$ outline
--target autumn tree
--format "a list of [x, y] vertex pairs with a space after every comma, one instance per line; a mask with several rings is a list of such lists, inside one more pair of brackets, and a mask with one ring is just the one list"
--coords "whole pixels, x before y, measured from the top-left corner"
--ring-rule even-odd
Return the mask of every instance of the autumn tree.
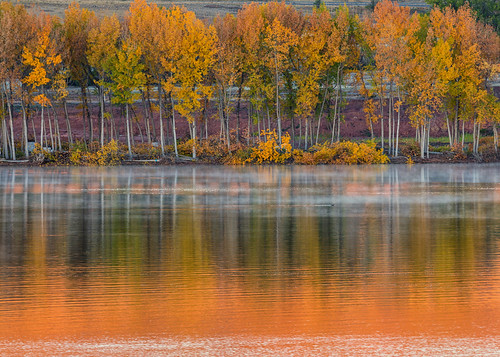
[[427, 3], [437, 6], [443, 9], [450, 7], [455, 10], [467, 5], [474, 11], [479, 20], [483, 22], [492, 26], [496, 29], [497, 33], [500, 32], [500, 2], [496, 0], [427, 0]]
[[[404, 92], [405, 78], [408, 72], [408, 67], [407, 65], [411, 55], [409, 45], [413, 38], [419, 27], [418, 15], [411, 15], [409, 7], [403, 7], [394, 2], [388, 0], [384, 0], [376, 5], [374, 12], [374, 20], [372, 45], [375, 52], [375, 59], [377, 67], [380, 71], [384, 82], [387, 88], [387, 109], [388, 139], [389, 153], [396, 157], [398, 153], [399, 133], [401, 113], [401, 106]], [[384, 118], [382, 115], [381, 120], [381, 133], [382, 147], [384, 147]]]
[[[332, 64], [326, 50], [328, 38], [330, 32], [332, 21], [330, 13], [322, 9], [314, 10], [312, 15], [307, 20], [307, 25], [300, 38], [297, 45], [296, 51], [293, 52], [292, 65], [294, 66], [293, 75], [293, 80], [297, 87], [297, 103], [295, 111], [299, 116], [305, 118], [305, 134], [304, 145], [306, 149], [308, 145], [308, 136], [312, 136], [313, 133], [308, 133], [309, 123], [309, 119], [312, 115], [320, 100], [321, 80], [329, 68]], [[327, 96], [327, 91], [330, 89], [328, 83], [325, 82], [323, 98], [318, 117], [318, 122], [316, 139], [317, 144], [321, 125], [321, 119]]]
[[36, 22], [33, 16], [28, 13], [23, 5], [14, 5], [9, 2], [0, 2], [0, 80], [2, 84], [2, 98], [4, 98], [9, 119], [9, 129], [7, 133], [7, 123], [5, 118], [2, 123], [2, 127], [4, 130], [2, 137], [4, 146], [3, 155], [12, 159], [16, 159], [14, 131], [13, 111], [13, 103], [16, 98], [20, 99], [22, 110], [22, 120], [23, 146], [26, 158], [28, 155], [28, 135], [26, 103], [24, 99], [25, 87], [21, 79], [25, 68], [22, 62], [22, 57], [23, 47], [31, 42], [36, 36]]
[[413, 57], [409, 64], [411, 70], [407, 85], [410, 119], [412, 125], [416, 128], [420, 145], [420, 153], [422, 158], [429, 154], [429, 144], [431, 124], [431, 120], [442, 106], [442, 98], [446, 90], [446, 83], [452, 74], [446, 68], [451, 68], [450, 45], [446, 42], [440, 41], [434, 45], [427, 42], [417, 42], [413, 44]]
[[[163, 84], [166, 79], [167, 74], [162, 64], [162, 60], [172, 54], [170, 48], [177, 46], [172, 36], [180, 30], [172, 28], [172, 22], [168, 20], [167, 10], [153, 3], [147, 4], [145, 0], [136, 0], [130, 4], [130, 11], [127, 22], [130, 33], [131, 40], [142, 49], [142, 60], [145, 64], [146, 76], [146, 88], [156, 85], [156, 91], [158, 99], [158, 106], [151, 105], [150, 102], [144, 103], [146, 120], [146, 130], [148, 134], [148, 141], [152, 133], [156, 136], [155, 124], [153, 120], [153, 113], [158, 109], [159, 115], [160, 145], [163, 156], [165, 153], [165, 133], [163, 115], [165, 105], [163, 91]], [[175, 150], [177, 153], [176, 138], [175, 131], [173, 130], [174, 144]]]
[[[239, 125], [240, 105], [242, 94], [248, 99], [250, 106], [255, 110], [252, 119], [257, 122], [258, 132], [260, 134], [262, 124], [266, 123], [261, 118], [261, 112], [264, 108], [266, 86], [264, 77], [262, 71], [263, 64], [262, 47], [262, 36], [266, 23], [262, 11], [261, 5], [254, 3], [243, 5], [243, 8], [238, 12], [236, 20], [237, 21], [236, 28], [239, 47], [239, 51], [241, 54], [241, 76], [238, 82], [238, 92], [236, 108], [237, 122], [237, 128]], [[244, 86], [249, 89], [245, 91], [242, 90]]]
[[241, 48], [242, 48], [241, 39], [238, 35], [237, 29], [238, 23], [237, 18], [230, 13], [223, 17], [218, 16], [214, 20], [214, 27], [217, 33], [216, 52], [216, 58], [213, 67], [216, 89], [218, 100], [218, 109], [219, 119], [221, 124], [220, 137], [225, 139], [228, 150], [231, 144], [229, 122], [230, 115], [234, 109], [231, 104], [233, 97], [232, 87], [236, 86], [238, 80], [242, 75], [242, 66], [243, 58]]
[[129, 40], [125, 40], [115, 54], [110, 60], [109, 65], [110, 70], [109, 75], [111, 80], [110, 87], [113, 93], [112, 102], [125, 106], [126, 120], [127, 144], [129, 156], [132, 159], [132, 137], [133, 135], [129, 112], [130, 105], [134, 104], [139, 98], [137, 91], [141, 89], [145, 84], [146, 79], [144, 73], [144, 65], [140, 62], [141, 56], [141, 50]]
[[104, 146], [105, 101], [106, 74], [110, 67], [116, 52], [120, 35], [120, 24], [116, 15], [101, 19], [99, 25], [89, 31], [87, 55], [89, 64], [98, 72], [98, 80], [95, 82], [98, 83], [100, 108], [100, 145]]
[[[50, 37], [53, 27], [53, 23], [49, 16], [40, 30], [37, 41], [33, 45], [33, 47], [24, 47], [23, 54], [23, 63], [30, 68], [28, 75], [21, 80], [34, 91], [38, 91], [38, 94], [32, 99], [41, 106], [40, 139], [40, 143], [43, 147], [46, 138], [45, 127], [44, 108], [50, 106], [51, 103], [45, 92], [47, 84], [51, 81], [49, 74], [54, 67], [61, 63], [61, 56], [55, 50], [56, 46], [53, 39]], [[51, 134], [51, 147], [54, 148], [54, 142]]]
[[343, 90], [344, 82], [350, 77], [349, 75], [353, 70], [359, 60], [360, 54], [359, 46], [360, 28], [360, 22], [357, 16], [351, 15], [347, 6], [342, 6], [336, 12], [327, 40], [327, 54], [330, 68], [325, 78], [327, 83], [333, 87], [334, 96], [333, 113], [331, 110], [331, 120], [332, 124], [331, 141], [340, 140], [340, 125], [343, 120], [342, 109], [345, 105], [345, 100]]
[[177, 111], [187, 119], [189, 125], [191, 138], [193, 142], [193, 158], [196, 158], [196, 126], [195, 113], [201, 109], [201, 100], [211, 94], [211, 86], [205, 81], [210, 67], [214, 61], [216, 36], [215, 29], [211, 26], [207, 28], [202, 21], [196, 18], [194, 13], [173, 7], [170, 11], [175, 13], [178, 28], [183, 29], [179, 39], [178, 37], [179, 49], [178, 58], [173, 62], [166, 60], [164, 62], [165, 67], [171, 70], [171, 79], [165, 83], [165, 88], [176, 100], [172, 110]]
[[267, 50], [267, 57], [265, 60], [265, 64], [267, 68], [272, 74], [274, 78], [274, 84], [273, 82], [275, 97], [275, 108], [278, 130], [278, 137], [280, 148], [282, 143], [281, 137], [282, 127], [281, 123], [280, 92], [280, 88], [283, 82], [284, 71], [290, 66], [289, 58], [291, 49], [298, 43], [298, 37], [293, 31], [283, 26], [279, 20], [275, 18], [271, 24], [266, 29], [264, 33], [264, 45]]
[[71, 79], [79, 84], [81, 92], [82, 107], [82, 117], [84, 128], [84, 139], [87, 140], [86, 127], [86, 119], [88, 124], [90, 141], [93, 141], [93, 124], [90, 112], [88, 100], [87, 90], [91, 77], [91, 72], [87, 57], [88, 49], [88, 37], [91, 29], [95, 27], [97, 19], [93, 11], [83, 8], [76, 2], [72, 2], [65, 11], [63, 26], [63, 31], [64, 53], [61, 55], [65, 65], [69, 70]]
[[[292, 80], [291, 54], [305, 25], [304, 16], [291, 6], [276, 2], [272, 2], [264, 5], [252, 4], [244, 6], [237, 16], [238, 30], [240, 38], [242, 58], [242, 78], [246, 79], [240, 83], [239, 93], [243, 87], [249, 87], [245, 94], [255, 112], [259, 133], [261, 128], [266, 129], [266, 121], [260, 119], [267, 116], [267, 128], [271, 128], [271, 114], [274, 108], [276, 123], [281, 128], [283, 110], [281, 102], [286, 101], [288, 112], [292, 115], [295, 108], [296, 89]], [[240, 98], [242, 95], [238, 94], [237, 112], [238, 118]], [[287, 96], [282, 101], [282, 95]]]
[[[464, 145], [465, 129], [465, 123], [469, 121], [473, 122], [474, 130], [474, 142], [478, 143], [479, 138], [480, 126], [484, 124], [484, 119], [489, 115], [477, 115], [481, 112], [476, 109], [480, 107], [484, 108], [487, 101], [487, 82], [496, 60], [494, 55], [488, 54], [488, 45], [480, 45], [480, 36], [477, 31], [479, 27], [472, 11], [467, 5], [455, 10], [447, 7], [443, 12], [437, 8], [433, 9], [430, 14], [428, 35], [426, 41], [431, 44], [447, 43], [449, 49], [448, 53], [450, 65], [442, 68], [446, 73], [446, 88], [443, 98], [443, 108], [450, 139], [450, 145], [458, 145], [460, 134]], [[497, 38], [491, 30], [493, 40]], [[460, 131], [459, 122], [463, 123]], [[479, 145], [475, 144], [474, 149]]]

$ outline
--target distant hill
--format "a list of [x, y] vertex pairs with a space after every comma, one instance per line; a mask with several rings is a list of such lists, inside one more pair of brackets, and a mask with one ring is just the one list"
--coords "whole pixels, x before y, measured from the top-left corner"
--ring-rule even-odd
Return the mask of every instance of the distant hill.
[[[231, 13], [235, 14], [245, 3], [250, 3], [251, 1], [218, 0], [206, 1], [192, 0], [170, 1], [159, 0], [154, 2], [161, 6], [169, 6], [173, 4], [185, 6], [189, 11], [194, 11], [199, 18], [211, 18], [221, 14]], [[125, 14], [129, 6], [131, 1], [127, 0], [79, 0], [81, 6], [89, 9], [95, 11], [97, 15], [108, 15], [114, 13], [121, 15]], [[18, 1], [28, 7], [37, 8], [54, 15], [63, 16], [65, 10], [72, 1], [56, 0], [27, 0], [29, 1]], [[373, 1], [346, 0], [344, 1], [324, 1], [327, 6], [332, 8], [344, 4], [357, 8], [364, 8], [371, 5]], [[315, 0], [295, 0], [293, 1], [286, 1], [287, 4], [291, 4], [304, 11], [310, 11]], [[407, 5], [419, 9], [428, 7], [424, 0], [401, 0], [398, 4]], [[16, 0], [11, 2], [17, 3]]]

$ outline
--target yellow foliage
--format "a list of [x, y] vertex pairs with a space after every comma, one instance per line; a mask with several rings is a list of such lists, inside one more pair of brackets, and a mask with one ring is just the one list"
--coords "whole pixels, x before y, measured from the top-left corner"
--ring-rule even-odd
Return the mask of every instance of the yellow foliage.
[[112, 140], [107, 144], [102, 146], [97, 152], [97, 161], [98, 165], [104, 166], [105, 165], [110, 166], [119, 164], [121, 162], [122, 156], [119, 151], [118, 143], [114, 140]]
[[100, 166], [112, 166], [117, 165], [122, 161], [123, 155], [120, 150], [118, 144], [114, 139], [107, 144], [103, 146], [97, 151], [84, 151], [79, 148], [77, 148], [71, 151], [69, 159], [71, 165]]
[[41, 94], [36, 96], [32, 99], [37, 103], [40, 104], [40, 105], [45, 107], [50, 106], [51, 102], [50, 102], [49, 98], [48, 98], [43, 94]]
[[55, 53], [55, 45], [54, 41], [50, 39], [49, 35], [52, 28], [48, 25], [40, 32], [35, 48], [24, 47], [22, 55], [24, 64], [32, 68], [29, 73], [22, 81], [34, 88], [42, 86], [50, 82], [50, 80], [47, 76], [47, 70], [49, 67], [54, 67], [61, 63], [62, 60], [60, 55]]
[[36, 161], [40, 163], [48, 162], [49, 161], [53, 161], [54, 157], [52, 153], [46, 149], [42, 147], [39, 143], [35, 143], [35, 146], [32, 153], [32, 159], [33, 157], [35, 162]]
[[142, 158], [149, 159], [159, 159], [161, 156], [161, 148], [158, 146], [154, 146], [150, 144], [146, 143], [141, 143], [143, 144], [138, 144], [133, 147], [132, 150], [135, 154]]
[[237, 154], [231, 154], [233, 155], [228, 155], [225, 159], [224, 157], [223, 163], [226, 165], [245, 165], [247, 161], [247, 160], [241, 157]]
[[329, 145], [325, 143], [321, 145], [317, 145], [312, 148], [313, 152], [300, 152], [300, 150], [294, 150], [294, 159], [295, 163], [308, 165], [327, 164], [383, 164], [389, 161], [388, 157], [384, 154], [382, 150], [377, 150], [375, 142], [373, 141], [364, 142], [359, 144], [354, 142], [346, 141]]
[[[211, 138], [200, 141], [196, 140], [194, 145], [196, 150], [197, 155], [200, 159], [207, 158], [216, 159], [220, 159], [228, 154], [228, 151], [226, 145], [215, 137], [211, 137]], [[178, 145], [178, 151], [181, 155], [185, 155], [187, 156], [191, 155], [193, 147], [193, 139], [190, 139]]]
[[260, 141], [257, 148], [252, 148], [252, 152], [250, 157], [246, 162], [253, 163], [285, 163], [292, 155], [292, 148], [290, 142], [290, 137], [288, 133], [283, 134], [281, 148], [278, 143], [278, 137], [275, 130], [269, 131], [271, 130], [263, 131], [260, 134], [265, 137], [265, 141]]

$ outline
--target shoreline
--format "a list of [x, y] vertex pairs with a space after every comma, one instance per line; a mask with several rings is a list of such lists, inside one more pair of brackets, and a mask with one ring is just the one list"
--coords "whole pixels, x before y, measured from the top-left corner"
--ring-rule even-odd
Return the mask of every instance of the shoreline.
[[126, 159], [114, 164], [104, 165], [82, 164], [77, 165], [73, 164], [64, 164], [52, 162], [41, 163], [31, 160], [12, 160], [0, 159], [0, 167], [102, 167], [147, 166], [203, 166], [207, 165], [214, 166], [360, 166], [383, 165], [405, 165], [454, 164], [489, 164], [500, 163], [500, 156], [492, 160], [484, 160], [480, 158], [476, 158], [472, 155], [462, 159], [452, 157], [453, 153], [449, 152], [443, 153], [433, 153], [429, 158], [411, 157], [412, 161], [410, 164], [407, 156], [389, 157], [388, 163], [361, 163], [357, 164], [335, 163], [305, 164], [293, 162], [279, 163], [268, 162], [264, 163], [229, 164], [221, 162], [220, 159], [212, 158], [200, 158], [194, 159], [190, 157], [180, 156], [176, 159], [174, 155], [165, 157], [158, 159]]

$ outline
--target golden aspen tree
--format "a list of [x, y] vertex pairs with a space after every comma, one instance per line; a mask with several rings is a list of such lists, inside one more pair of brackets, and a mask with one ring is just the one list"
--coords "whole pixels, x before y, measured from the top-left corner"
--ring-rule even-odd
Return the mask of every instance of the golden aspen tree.
[[278, 19], [274, 19], [273, 23], [268, 26], [264, 33], [264, 45], [267, 49], [267, 55], [265, 63], [269, 71], [273, 74], [274, 80], [275, 107], [278, 130], [278, 137], [280, 148], [282, 144], [281, 133], [282, 129], [281, 120], [280, 93], [280, 87], [283, 82], [283, 74], [290, 64], [289, 60], [291, 48], [298, 44], [298, 38], [296, 34], [288, 28], [284, 27]]
[[[408, 69], [407, 64], [411, 54], [409, 48], [409, 44], [419, 27], [418, 15], [411, 15], [409, 7], [400, 6], [395, 2], [385, 0], [376, 4], [374, 12], [373, 41], [373, 48], [375, 52], [375, 58], [376, 64], [383, 77], [383, 81], [387, 83], [388, 95], [387, 101], [388, 147], [390, 155], [397, 156], [398, 152], [398, 148], [400, 120], [400, 108], [401, 106], [405, 75]], [[384, 134], [383, 115], [381, 121], [381, 131], [382, 147], [384, 147]]]
[[[255, 112], [254, 116], [257, 122], [259, 137], [260, 139], [261, 122], [263, 126], [266, 120], [261, 120], [261, 112], [264, 108], [267, 88], [267, 84], [262, 71], [264, 58], [263, 57], [263, 45], [262, 36], [265, 26], [265, 20], [263, 16], [263, 6], [256, 3], [251, 3], [243, 6], [242, 10], [239, 11], [236, 18], [237, 22], [237, 35], [242, 62], [241, 63], [242, 72], [238, 90], [237, 107], [237, 116], [239, 117], [240, 109], [240, 105], [242, 94], [246, 97]], [[243, 86], [249, 89], [242, 93]]]
[[234, 108], [230, 105], [233, 98], [232, 88], [237, 85], [237, 81], [241, 76], [242, 72], [242, 58], [240, 38], [237, 31], [237, 18], [230, 13], [223, 17], [215, 17], [213, 25], [217, 33], [216, 52], [216, 57], [213, 68], [216, 86], [216, 90], [218, 99], [218, 109], [219, 119], [221, 124], [220, 137], [225, 139], [228, 150], [231, 145], [229, 123], [229, 117]]
[[110, 87], [113, 93], [112, 102], [125, 106], [126, 118], [127, 143], [129, 158], [132, 159], [132, 137], [133, 133], [130, 121], [129, 109], [130, 105], [134, 104], [139, 98], [137, 91], [141, 89], [145, 84], [146, 80], [144, 72], [144, 65], [140, 62], [141, 56], [141, 49], [127, 39], [116, 52], [115, 50], [115, 56], [112, 57], [109, 63], [109, 75], [111, 80]]
[[106, 71], [109, 67], [111, 60], [115, 54], [120, 34], [120, 24], [116, 15], [109, 17], [105, 17], [100, 20], [99, 26], [91, 29], [88, 36], [88, 43], [87, 56], [89, 64], [97, 71], [99, 78], [96, 82], [99, 90], [100, 114], [100, 142], [101, 148], [104, 144], [105, 100], [104, 96], [106, 84], [105, 79]]
[[[297, 99], [296, 114], [305, 118], [305, 149], [308, 145], [308, 119], [312, 114], [319, 102], [320, 90], [320, 81], [331, 64], [325, 50], [332, 20], [329, 11], [319, 10], [314, 10], [312, 15], [307, 20], [307, 26], [302, 33], [297, 45], [297, 49], [294, 51], [292, 61], [294, 66], [293, 79], [297, 87]], [[320, 130], [322, 113], [327, 96], [328, 86], [327, 84], [324, 90], [325, 92], [318, 117], [318, 122], [316, 138], [317, 145]], [[314, 133], [310, 133], [311, 137]]]
[[[294, 7], [283, 2], [272, 1], [262, 6], [262, 13], [265, 20], [266, 27], [271, 26], [276, 19], [282, 26], [290, 31], [295, 38], [300, 38], [306, 26], [306, 20], [304, 14]], [[283, 69], [282, 78], [282, 92], [280, 92], [281, 97], [280, 117], [282, 122], [287, 114], [291, 121], [292, 131], [292, 139], [295, 143], [295, 135], [294, 131], [295, 123], [295, 117], [297, 105], [297, 86], [293, 79], [294, 68], [291, 55], [297, 51], [295, 44], [290, 49], [286, 65]], [[275, 77], [268, 66], [263, 66], [262, 76], [265, 80], [266, 105], [267, 109], [272, 109], [270, 103], [275, 100]]]
[[[465, 123], [471, 120], [473, 124], [473, 153], [478, 154], [480, 131], [486, 120], [493, 121], [495, 119], [486, 119], [494, 116], [495, 106], [489, 104], [493, 98], [488, 91], [488, 80], [494, 71], [495, 63], [499, 61], [498, 52], [498, 37], [491, 28], [478, 24], [474, 14], [467, 4], [457, 9], [447, 8], [445, 10], [433, 9], [430, 15], [427, 42], [432, 44], [446, 41], [449, 45], [449, 55], [453, 67], [447, 67], [443, 70], [449, 75], [446, 79], [446, 90], [443, 96], [443, 110], [445, 114], [446, 122], [449, 135], [450, 146], [459, 144], [459, 136], [463, 137], [460, 144], [464, 145], [465, 131]], [[483, 37], [489, 33], [489, 40]], [[459, 121], [462, 125], [461, 131], [459, 127]], [[492, 114], [487, 114], [488, 109]]]
[[45, 87], [51, 80], [48, 74], [54, 67], [61, 63], [61, 56], [54, 51], [56, 47], [53, 40], [50, 36], [53, 26], [52, 22], [48, 19], [38, 34], [38, 39], [32, 48], [24, 47], [22, 56], [24, 64], [30, 68], [28, 75], [21, 80], [34, 91], [39, 91], [39, 94], [32, 99], [41, 106], [40, 144], [44, 147], [45, 132], [44, 108], [49, 106], [51, 103], [45, 92]]
[[408, 78], [408, 94], [410, 121], [417, 131], [420, 144], [420, 153], [422, 158], [429, 154], [429, 143], [431, 124], [431, 118], [442, 107], [442, 98], [446, 90], [446, 82], [453, 74], [453, 66], [450, 55], [450, 47], [448, 42], [440, 41], [432, 46], [428, 43], [416, 42], [412, 45], [414, 54], [410, 64], [411, 74]]
[[[35, 37], [36, 30], [35, 25], [35, 19], [26, 10], [24, 6], [20, 5], [13, 5], [11, 2], [0, 2], [0, 80], [2, 83], [2, 92], [6, 102], [9, 119], [9, 131], [3, 133], [3, 156], [16, 160], [13, 113], [13, 103], [16, 97], [20, 99], [22, 110], [22, 129], [23, 137], [22, 141], [24, 150], [25, 157], [28, 157], [28, 141], [27, 112], [24, 97], [25, 87], [21, 80], [23, 70], [22, 57], [23, 47], [32, 41]], [[4, 119], [2, 127], [7, 129], [6, 121]]]
[[479, 114], [487, 118], [492, 127], [494, 138], [493, 144], [496, 152], [498, 152], [498, 125], [500, 122], [500, 99], [494, 95], [494, 91], [491, 85], [493, 77], [500, 75], [500, 35], [494, 30], [492, 26], [476, 22], [476, 37], [475, 41], [477, 44], [481, 59], [480, 69], [482, 81], [483, 81], [481, 86], [487, 93], [484, 103], [478, 105], [478, 111], [485, 110], [484, 114]]
[[[63, 103], [63, 107], [65, 112], [68, 140], [70, 144], [72, 144], [71, 127], [67, 111], [66, 102], [69, 92], [67, 86], [67, 82], [69, 74], [69, 71], [63, 68], [59, 68], [55, 74], [53, 78], [51, 88], [53, 92], [53, 98], [57, 103], [57, 101]], [[58, 148], [62, 151], [62, 146], [60, 128], [56, 110], [54, 109], [55, 128]]]
[[65, 11], [63, 26], [63, 32], [64, 52], [62, 56], [65, 66], [70, 70], [70, 76], [72, 80], [78, 82], [81, 92], [82, 108], [82, 116], [84, 131], [84, 140], [87, 140], [86, 127], [86, 118], [88, 125], [90, 142], [94, 137], [93, 123], [90, 112], [87, 92], [88, 84], [91, 79], [91, 72], [87, 57], [88, 47], [88, 37], [90, 30], [96, 26], [97, 20], [94, 12], [81, 7], [77, 2], [72, 2]]
[[343, 85], [346, 79], [349, 78], [349, 69], [353, 67], [358, 61], [360, 54], [359, 46], [360, 26], [358, 17], [351, 15], [347, 6], [343, 6], [338, 9], [332, 22], [328, 40], [327, 53], [331, 67], [329, 76], [325, 79], [334, 86], [335, 91], [333, 116], [331, 117], [332, 123], [331, 142], [335, 141], [335, 135], [338, 142], [340, 139], [340, 125], [343, 120], [342, 109], [345, 105], [345, 100], [343, 90]]
[[[165, 153], [165, 134], [163, 116], [163, 109], [165, 105], [163, 98], [163, 83], [168, 74], [162, 64], [162, 60], [172, 55], [175, 51], [171, 50], [177, 45], [173, 37], [181, 30], [173, 27], [171, 19], [166, 9], [153, 3], [147, 4], [145, 0], [135, 0], [130, 6], [130, 13], [127, 20], [131, 39], [135, 44], [141, 46], [143, 60], [146, 66], [147, 88], [156, 84], [158, 100], [158, 106], [151, 106], [148, 100], [148, 105], [145, 104], [146, 112], [146, 128], [149, 139], [151, 132], [156, 133], [155, 124], [153, 118], [153, 113], [157, 108], [159, 115], [160, 146], [163, 156]], [[175, 152], [177, 153], [176, 136], [174, 128], [173, 132]], [[150, 126], [149, 122], [149, 118], [154, 122]]]
[[196, 121], [194, 115], [201, 107], [200, 101], [205, 97], [210, 96], [212, 89], [206, 82], [207, 77], [209, 70], [215, 59], [215, 50], [216, 34], [215, 29], [211, 26], [207, 28], [202, 21], [196, 18], [194, 12], [182, 11], [178, 19], [181, 23], [177, 24], [183, 29], [179, 43], [179, 56], [173, 64], [172, 73], [172, 81], [168, 83], [169, 91], [173, 93], [177, 102], [172, 108], [187, 119], [193, 144], [193, 158], [196, 158]]

